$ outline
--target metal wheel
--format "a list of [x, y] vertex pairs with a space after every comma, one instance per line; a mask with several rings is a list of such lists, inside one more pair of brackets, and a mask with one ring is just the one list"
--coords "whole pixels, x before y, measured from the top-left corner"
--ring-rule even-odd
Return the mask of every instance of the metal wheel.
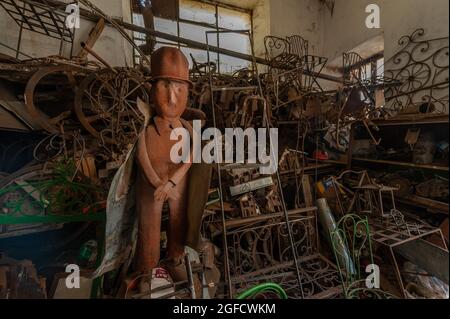
[[[77, 70], [72, 66], [64, 65], [43, 67], [31, 76], [26, 85], [24, 96], [27, 109], [30, 115], [38, 119], [42, 128], [49, 132], [54, 134], [60, 132], [59, 123], [71, 115], [73, 93], [76, 86], [76, 81], [73, 72]], [[61, 105], [61, 99], [66, 100], [66, 104]], [[69, 95], [69, 99], [65, 98]], [[38, 103], [39, 99], [42, 103]], [[55, 105], [56, 102], [60, 105]]]
[[108, 144], [115, 144], [119, 146], [123, 146], [133, 143], [137, 137], [143, 124], [144, 118], [137, 107], [137, 97], [146, 102], [149, 102], [149, 84], [145, 82], [145, 78], [140, 74], [135, 71], [123, 68], [116, 68], [117, 73], [110, 69], [103, 69], [93, 73], [84, 79], [80, 85], [75, 97], [75, 111], [80, 121], [84, 128], [97, 138]]

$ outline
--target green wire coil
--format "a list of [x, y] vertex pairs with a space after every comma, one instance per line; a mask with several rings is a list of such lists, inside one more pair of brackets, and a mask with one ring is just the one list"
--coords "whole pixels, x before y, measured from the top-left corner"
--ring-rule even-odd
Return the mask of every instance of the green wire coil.
[[251, 288], [245, 291], [238, 296], [237, 299], [250, 299], [252, 298], [259, 293], [270, 292], [276, 293], [281, 299], [288, 299], [287, 295], [283, 288], [277, 284], [273, 283], [264, 283]]

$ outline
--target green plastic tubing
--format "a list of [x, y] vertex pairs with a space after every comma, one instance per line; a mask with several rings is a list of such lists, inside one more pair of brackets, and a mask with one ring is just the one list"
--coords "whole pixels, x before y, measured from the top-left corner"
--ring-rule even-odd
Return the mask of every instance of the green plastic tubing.
[[259, 293], [266, 292], [273, 292], [277, 294], [281, 299], [288, 299], [287, 295], [283, 288], [277, 284], [273, 283], [264, 283], [251, 288], [238, 296], [237, 299], [247, 299]]

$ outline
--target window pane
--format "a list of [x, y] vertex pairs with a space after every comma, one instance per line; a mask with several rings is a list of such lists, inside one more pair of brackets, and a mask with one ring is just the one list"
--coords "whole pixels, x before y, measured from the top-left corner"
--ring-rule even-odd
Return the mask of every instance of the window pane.
[[[245, 54], [251, 54], [251, 50], [250, 41], [248, 35], [244, 34], [230, 33], [222, 33], [220, 36], [220, 47], [226, 49], [237, 52]], [[232, 73], [240, 69], [247, 68], [251, 67], [251, 62], [237, 58], [224, 55], [220, 55], [220, 69], [221, 73]]]
[[177, 23], [174, 21], [169, 20], [161, 18], [154, 17], [155, 30], [165, 33], [177, 36]]
[[180, 18], [182, 19], [206, 23], [210, 24], [215, 25], [216, 21], [215, 14], [215, 6], [194, 1], [188, 0], [180, 0]]
[[362, 76], [364, 80], [369, 80], [371, 79], [372, 69], [371, 71], [372, 66], [371, 63], [367, 63], [367, 64], [363, 66], [363, 72]]
[[382, 58], [377, 60], [377, 76], [384, 76], [384, 58]]
[[[177, 36], [177, 23], [173, 21], [161, 18], [154, 17], [155, 30], [158, 31], [172, 35]], [[159, 48], [159, 47], [168, 45], [177, 46], [177, 42], [167, 40], [162, 38], [156, 38], [157, 44], [155, 48]]]
[[231, 74], [237, 71], [238, 70], [245, 68], [251, 68], [251, 63], [245, 60], [244, 60], [237, 58], [224, 55], [220, 54], [220, 72], [224, 74]]
[[[207, 52], [202, 50], [194, 49], [185, 47], [181, 47], [181, 50], [189, 60], [190, 68], [194, 67], [193, 66], [193, 65], [192, 56], [198, 64], [206, 63], [207, 61]], [[210, 61], [213, 62], [217, 63], [217, 54], [213, 53], [211, 53], [210, 57]]]
[[248, 34], [229, 33], [221, 33], [219, 38], [220, 42], [220, 47], [226, 49], [241, 53], [248, 54], [251, 52], [250, 42]]
[[[203, 43], [206, 43], [206, 36], [205, 32], [208, 31], [216, 31], [213, 29], [185, 23], [180, 23], [180, 37], [184, 38]], [[209, 34], [208, 37], [209, 44], [212, 46], [216, 46], [217, 44], [217, 39], [216, 34]]]
[[220, 27], [232, 30], [251, 30], [251, 18], [249, 14], [234, 11], [230, 9], [220, 7], [218, 8], [219, 20], [219, 27]]
[[144, 23], [142, 14], [133, 13], [133, 24], [144, 27]]
[[[132, 15], [133, 20], [133, 24], [143, 27], [144, 27], [144, 23], [142, 14], [139, 14], [133, 13], [133, 17]], [[133, 32], [133, 35], [135, 39], [140, 39], [144, 37], [145, 35], [141, 33], [137, 32]], [[139, 46], [142, 43], [138, 43]]]

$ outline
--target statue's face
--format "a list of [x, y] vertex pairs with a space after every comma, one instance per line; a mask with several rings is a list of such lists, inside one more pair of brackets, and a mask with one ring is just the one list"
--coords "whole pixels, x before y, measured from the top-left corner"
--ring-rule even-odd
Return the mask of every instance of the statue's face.
[[157, 113], [161, 116], [165, 118], [179, 118], [184, 112], [186, 108], [189, 90], [188, 84], [184, 82], [167, 79], [161, 79], [156, 81], [152, 87], [152, 93], [153, 99]]

